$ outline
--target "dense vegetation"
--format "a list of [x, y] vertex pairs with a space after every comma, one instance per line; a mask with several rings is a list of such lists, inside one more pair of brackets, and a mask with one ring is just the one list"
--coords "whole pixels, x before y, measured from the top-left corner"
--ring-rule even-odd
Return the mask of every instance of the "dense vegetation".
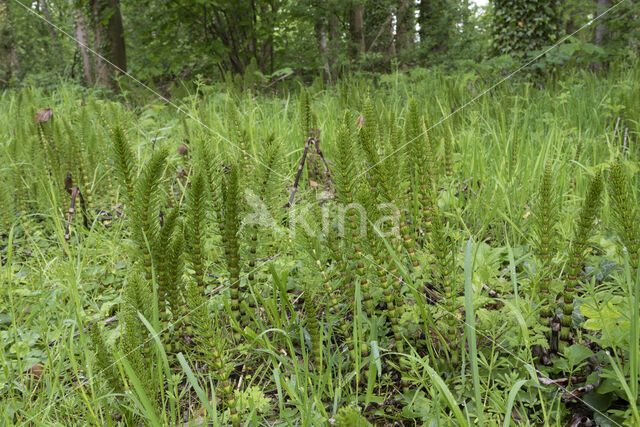
[[[420, 69], [380, 77], [376, 82], [353, 77], [326, 88], [320, 79], [308, 87], [273, 94], [253, 92], [243, 85], [184, 86], [184, 94], [167, 102], [137, 103], [123, 94], [125, 103], [106, 100], [99, 92], [65, 84], [50, 92], [29, 87], [0, 94], [0, 193], [2, 281], [0, 304], [2, 423], [89, 424], [257, 423], [362, 425], [400, 422], [495, 425], [509, 424], [638, 425], [639, 242], [637, 117], [640, 110], [640, 67], [613, 64], [606, 78], [586, 71], [564, 73], [543, 87], [514, 79], [476, 98], [496, 82]], [[288, 203], [303, 153], [307, 154], [292, 204]]]
[[0, 425], [373, 425], [640, 425], [640, 234], [638, 201], [640, 85], [640, 3], [630, 0], [492, 0], [484, 3], [466, 0], [172, 0], [0, 0]]
[[0, 0], [0, 88], [32, 84], [47, 86], [56, 84], [60, 76], [84, 85], [127, 89], [129, 81], [121, 76], [126, 71], [165, 94], [170, 86], [178, 86], [182, 80], [231, 81], [239, 74], [251, 74], [261, 87], [278, 80], [312, 79], [317, 76], [333, 82], [355, 71], [384, 72], [416, 66], [455, 69], [469, 63], [489, 60], [502, 70], [511, 71], [522, 65], [522, 60], [537, 56], [559, 41], [565, 40], [567, 44], [550, 52], [532, 68], [546, 68], [550, 65], [577, 64], [583, 67], [600, 67], [615, 58], [637, 58], [640, 46], [640, 2], [629, 0], [569, 0], [551, 2], [543, 0], [258, 0], [247, 1], [227, 0], [37, 0]]

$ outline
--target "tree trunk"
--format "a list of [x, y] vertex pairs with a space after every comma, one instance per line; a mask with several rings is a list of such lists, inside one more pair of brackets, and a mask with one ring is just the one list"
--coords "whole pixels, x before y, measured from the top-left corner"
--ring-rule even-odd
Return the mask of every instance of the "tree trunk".
[[440, 52], [445, 51], [448, 47], [450, 39], [455, 23], [452, 14], [454, 5], [451, 0], [420, 0], [418, 22], [420, 27], [419, 31], [421, 47], [429, 51]]
[[8, 6], [8, 0], [0, 0], [0, 83], [5, 84], [9, 84], [13, 76], [19, 73], [19, 60], [17, 55], [14, 31], [12, 24]]
[[96, 58], [95, 73], [95, 82], [107, 87], [112, 87], [112, 74], [110, 65], [107, 61], [109, 60], [106, 30], [102, 17], [104, 15], [106, 7], [106, 0], [91, 0], [91, 15], [94, 34], [94, 49], [100, 56]]
[[[595, 43], [599, 46], [603, 46], [608, 40], [608, 30], [606, 22], [603, 22], [603, 20], [598, 20], [599, 23], [595, 31]], [[611, 5], [611, 0], [597, 0], [597, 11], [595, 15], [596, 18], [601, 16]], [[595, 62], [591, 64], [593, 69], [596, 71], [604, 70], [608, 69], [609, 63], [605, 61], [606, 62]]]
[[109, 7], [114, 11], [108, 22], [108, 31], [110, 50], [112, 61], [119, 69], [120, 72], [125, 73], [127, 69], [126, 54], [124, 31], [121, 12], [120, 11], [120, 0], [108, 0]]
[[114, 73], [114, 69], [121, 73], [126, 73], [126, 55], [122, 21], [119, 5], [119, 0], [91, 0], [92, 20], [94, 30], [95, 44], [96, 51], [103, 57], [96, 60], [96, 81], [100, 84], [108, 87], [113, 88], [113, 83], [112, 78]]
[[324, 17], [318, 17], [315, 24], [315, 31], [318, 44], [318, 48], [321, 56], [325, 77], [329, 81], [331, 77], [330, 70], [328, 55], [328, 48], [327, 35], [325, 26]]
[[74, 0], [68, 0], [72, 9], [74, 24], [74, 36], [76, 40], [82, 61], [84, 81], [87, 86], [91, 86], [94, 84], [93, 71], [93, 62], [88, 50], [89, 44], [89, 36], [87, 24], [83, 10], [74, 6]]
[[262, 27], [266, 30], [267, 34], [265, 36], [259, 56], [259, 66], [261, 71], [267, 71], [272, 75], [274, 71], [274, 19], [279, 8], [279, 1], [269, 1], [268, 4], [264, 4], [261, 8], [261, 19]]
[[339, 53], [340, 49], [340, 41], [341, 39], [339, 29], [340, 24], [336, 16], [332, 14], [329, 20], [329, 60], [330, 74], [333, 81], [336, 77], [336, 71], [335, 67]]
[[[49, 23], [53, 22], [51, 14], [47, 4], [46, 0], [38, 0], [38, 6], [40, 11], [44, 17]], [[59, 47], [58, 37], [53, 26], [49, 24], [46, 24], [46, 27], [53, 45], [57, 48]]]
[[350, 22], [351, 48], [351, 57], [358, 58], [365, 50], [365, 43], [363, 27], [364, 5], [360, 0], [356, 0], [356, 3], [352, 4]]
[[415, 5], [413, 0], [400, 0], [400, 5], [397, 14], [397, 36], [396, 38], [398, 51], [401, 51], [411, 46], [413, 39], [413, 34], [415, 27], [414, 17], [415, 11]]
[[[390, 57], [395, 57], [397, 51], [396, 49], [397, 45], [396, 34], [394, 34], [393, 15], [393, 9], [390, 9], [389, 13], [388, 18], [389, 23], [387, 24], [388, 40], [389, 40], [388, 44], [388, 48], [387, 50]], [[397, 23], [397, 16], [396, 14], [396, 25]]]
[[[595, 31], [595, 43], [600, 46], [607, 42], [608, 36], [608, 29], [606, 23], [599, 19], [599, 23]], [[611, 0], [597, 0], [597, 7], [596, 18], [599, 17], [607, 10], [611, 7]]]

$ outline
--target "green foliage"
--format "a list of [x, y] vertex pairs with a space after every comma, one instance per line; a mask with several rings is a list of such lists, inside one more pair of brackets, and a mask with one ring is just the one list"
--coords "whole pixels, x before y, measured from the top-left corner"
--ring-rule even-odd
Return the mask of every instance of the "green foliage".
[[104, 341], [99, 325], [95, 325], [89, 330], [92, 343], [95, 349], [96, 365], [106, 380], [108, 385], [116, 392], [120, 392], [122, 389], [122, 382], [121, 382], [115, 365], [112, 361], [113, 350], [109, 349]]
[[493, 7], [492, 26], [493, 47], [497, 53], [523, 56], [552, 44], [558, 40], [561, 27], [561, 4], [554, 2], [519, 0], [495, 0], [491, 3]]
[[[627, 92], [636, 85], [637, 70], [613, 66], [613, 78], [599, 78], [588, 72], [567, 74], [540, 90], [523, 81], [509, 81], [465, 107], [464, 115], [435, 124], [485, 83], [468, 75], [414, 70], [384, 81], [354, 79], [329, 88], [318, 83], [305, 89], [313, 103], [311, 123], [322, 126], [321, 146], [334, 179], [322, 200], [316, 200], [311, 182], [303, 182], [295, 204], [284, 208], [302, 151], [300, 103], [286, 101], [308, 95], [265, 96], [231, 89], [232, 96], [204, 84], [181, 105], [211, 129], [206, 129], [160, 102], [145, 106], [128, 94], [132, 109], [113, 101], [97, 100], [103, 94], [67, 86], [50, 94], [34, 89], [0, 94], [1, 215], [8, 215], [12, 232], [0, 240], [0, 360], [0, 417], [4, 424], [59, 423], [72, 419], [91, 424], [177, 424], [188, 420], [220, 425], [282, 422], [295, 425], [388, 423], [503, 424], [506, 418], [533, 425], [568, 424], [583, 405], [568, 403], [569, 398], [595, 406], [592, 421], [635, 424], [637, 377], [637, 272], [631, 267], [637, 219], [635, 183], [638, 157], [631, 120], [624, 121], [632, 137], [607, 176], [608, 202], [600, 214], [598, 208], [603, 179], [597, 172], [622, 145], [602, 143], [620, 111], [636, 112], [637, 101]], [[90, 227], [76, 227], [78, 210], [71, 221], [72, 239], [63, 239], [70, 199], [56, 176], [69, 169], [77, 185], [93, 188]], [[557, 302], [562, 305], [561, 353], [541, 351], [550, 328], [538, 317]], [[31, 115], [48, 104], [56, 113], [55, 125], [45, 132], [60, 153], [54, 154], [38, 135]], [[244, 153], [210, 131], [227, 128], [226, 137], [247, 149]], [[112, 130], [119, 129], [123, 157], [118, 163]], [[122, 196], [109, 187], [111, 175]], [[176, 149], [188, 139], [187, 154]], [[74, 102], [83, 96], [86, 108]]]
[[362, 417], [360, 409], [348, 406], [339, 409], [335, 416], [335, 425], [339, 427], [348, 427], [346, 426], [363, 427], [372, 425], [366, 419]]
[[[144, 391], [151, 401], [155, 401], [157, 392], [152, 375], [152, 371], [148, 368], [146, 360], [149, 354], [149, 346], [150, 342], [147, 331], [143, 328], [138, 316], [142, 314], [146, 319], [151, 319], [151, 291], [146, 283], [137, 275], [130, 277], [124, 289], [122, 306], [120, 310], [122, 321], [122, 335], [120, 339], [120, 348], [122, 357], [126, 358], [132, 369], [135, 376], [142, 386]], [[97, 346], [96, 351], [101, 350]]]

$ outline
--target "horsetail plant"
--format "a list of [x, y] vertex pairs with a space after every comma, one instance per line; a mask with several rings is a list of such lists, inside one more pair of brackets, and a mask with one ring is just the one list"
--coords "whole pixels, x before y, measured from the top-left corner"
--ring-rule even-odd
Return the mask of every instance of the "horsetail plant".
[[445, 172], [447, 177], [453, 177], [453, 144], [450, 138], [443, 138], [440, 142], [444, 145], [445, 159]]
[[567, 278], [565, 283], [562, 307], [563, 314], [562, 319], [561, 330], [559, 336], [562, 344], [568, 344], [570, 340], [571, 323], [577, 284], [579, 280], [579, 275], [583, 268], [585, 251], [587, 246], [589, 235], [594, 226], [594, 222], [600, 206], [601, 195], [603, 186], [601, 173], [597, 173], [591, 182], [587, 195], [583, 204], [575, 231], [567, 267]]
[[88, 122], [86, 109], [82, 108], [80, 115], [80, 135], [79, 144], [75, 145], [76, 151], [76, 157], [78, 164], [79, 173], [82, 180], [87, 209], [90, 210], [93, 205], [93, 193], [88, 170], [89, 165], [86, 159], [87, 149], [87, 144]]
[[315, 118], [312, 111], [311, 107], [311, 103], [310, 96], [307, 90], [302, 89], [300, 93], [299, 107], [300, 125], [300, 129], [302, 133], [302, 140], [306, 140], [311, 134], [315, 128]]
[[110, 355], [113, 355], [113, 350], [107, 346], [104, 340], [103, 335], [98, 324], [94, 324], [89, 330], [89, 335], [95, 351], [96, 365], [99, 370], [104, 376], [109, 387], [116, 392], [122, 392], [123, 386], [121, 379], [118, 374], [115, 364], [111, 361]]
[[317, 372], [322, 372], [323, 367], [322, 354], [323, 344], [321, 327], [317, 317], [318, 313], [314, 302], [315, 292], [312, 282], [307, 282], [304, 288], [304, 306], [307, 322], [307, 330], [309, 334], [311, 343], [311, 350], [313, 357], [314, 366]]
[[630, 262], [633, 271], [637, 270], [639, 266], [640, 236], [639, 215], [640, 211], [638, 207], [626, 172], [621, 157], [618, 157], [611, 168], [609, 179], [609, 196], [611, 200], [611, 205], [615, 229], [621, 242], [628, 250]]
[[[239, 239], [240, 219], [240, 215], [238, 173], [237, 166], [233, 165], [228, 171], [223, 184], [222, 192], [224, 208], [223, 215], [224, 228], [222, 238], [229, 277], [230, 304], [231, 316], [238, 324], [241, 329], [240, 302], [241, 298], [240, 291], [240, 243]], [[237, 341], [241, 338], [240, 334], [234, 334]]]
[[157, 150], [143, 168], [140, 176], [135, 185], [133, 192], [133, 198], [130, 203], [130, 208], [132, 224], [132, 237], [140, 254], [140, 258], [144, 266], [145, 280], [150, 283], [153, 277], [152, 267], [155, 255], [152, 251], [159, 231], [160, 201], [159, 189], [165, 165], [166, 155], [165, 150]]
[[113, 151], [113, 158], [114, 168], [122, 186], [124, 188], [126, 197], [128, 202], [131, 203], [133, 196], [133, 177], [134, 157], [123, 130], [119, 125], [112, 129]]
[[[246, 239], [248, 256], [247, 263], [247, 283], [248, 289], [244, 290], [245, 300], [249, 309], [243, 316], [243, 321], [246, 326], [251, 322], [251, 317], [250, 313], [255, 312], [256, 303], [254, 293], [259, 291], [256, 278], [259, 244], [259, 231], [257, 218], [254, 218], [253, 223], [247, 225]], [[279, 152], [274, 135], [270, 135], [267, 139], [264, 145], [265, 157], [265, 162], [256, 165], [257, 170], [255, 174], [256, 178], [254, 184], [257, 194], [261, 207], [268, 209], [270, 200], [271, 186], [273, 178], [273, 171], [276, 165]]]
[[14, 206], [13, 197], [10, 191], [11, 186], [9, 174], [0, 175], [0, 217], [2, 226], [0, 228], [0, 237], [8, 236], [13, 222], [14, 214]]
[[[366, 289], [368, 285], [364, 271], [364, 263], [362, 259], [362, 250], [363, 238], [355, 203], [355, 196], [358, 190], [355, 179], [357, 170], [353, 158], [353, 139], [350, 127], [351, 115], [345, 111], [343, 122], [338, 131], [337, 140], [338, 155], [336, 159], [336, 172], [335, 176], [336, 198], [340, 205], [340, 229], [342, 255], [340, 261], [342, 274], [340, 286], [343, 295], [347, 294], [346, 305], [351, 307], [353, 300], [352, 279], [363, 281]], [[340, 316], [340, 323], [343, 335], [351, 353], [355, 350], [350, 328], [346, 321], [345, 316]], [[332, 303], [332, 310], [337, 311], [338, 307], [334, 289], [329, 279], [326, 284]]]
[[[240, 150], [237, 166], [243, 176], [249, 176], [251, 167], [250, 141], [246, 131], [243, 129], [238, 108], [230, 97], [227, 100], [226, 110], [227, 108], [227, 126], [231, 142]], [[239, 181], [241, 191], [240, 194], [244, 194], [244, 181]]]
[[556, 213], [556, 204], [555, 195], [553, 187], [553, 177], [551, 163], [547, 162], [542, 176], [539, 194], [535, 211], [535, 221], [537, 236], [537, 248], [536, 252], [540, 263], [540, 270], [538, 274], [539, 289], [537, 302], [540, 308], [540, 323], [547, 331], [547, 337], [550, 339], [551, 320], [554, 314], [556, 305], [555, 300], [550, 294], [550, 286], [551, 277], [550, 273], [552, 256], [554, 252], [554, 245], [555, 239], [554, 228], [557, 220]]
[[206, 233], [205, 223], [206, 213], [205, 199], [206, 201], [205, 179], [201, 173], [197, 173], [191, 181], [191, 186], [187, 194], [186, 206], [187, 204], [186, 223], [187, 248], [189, 264], [192, 271], [193, 282], [197, 285], [201, 292], [204, 292], [205, 286], [204, 278], [205, 274], [204, 267], [203, 240]]
[[443, 308], [446, 312], [444, 316], [444, 323], [446, 327], [444, 335], [447, 339], [449, 344], [448, 353], [452, 364], [455, 365], [459, 362], [459, 350], [454, 347], [459, 340], [458, 325], [458, 311], [457, 299], [459, 291], [459, 284], [455, 272], [455, 247], [449, 239], [446, 232], [443, 216], [436, 202], [431, 209], [432, 220], [431, 249], [435, 256], [434, 273], [432, 278], [436, 280], [435, 287], [439, 289], [444, 302]]
[[230, 412], [230, 420], [233, 426], [240, 426], [240, 419], [236, 409], [236, 402], [230, 376], [230, 371], [227, 365], [227, 357], [224, 342], [216, 332], [216, 325], [202, 290], [195, 282], [190, 282], [187, 287], [187, 301], [189, 309], [189, 316], [193, 329], [192, 339], [194, 344], [193, 356], [197, 359], [205, 361], [212, 370], [213, 377]]
[[[175, 207], [165, 217], [157, 239], [157, 262], [155, 266], [156, 272], [159, 317], [163, 333], [164, 342], [167, 347], [168, 356], [174, 356], [181, 349], [177, 342], [181, 323], [177, 320], [181, 318], [181, 297], [180, 281], [182, 274], [182, 263], [183, 241], [182, 224], [179, 218], [179, 208]], [[170, 319], [173, 319], [173, 332], [171, 328]]]
[[145, 360], [149, 357], [148, 336], [147, 330], [142, 327], [137, 313], [141, 313], [145, 318], [150, 319], [150, 309], [152, 305], [150, 301], [151, 291], [137, 274], [134, 274], [127, 283], [124, 290], [124, 296], [121, 309], [122, 333], [120, 340], [121, 351], [131, 367], [134, 374], [150, 401], [157, 405], [157, 389], [154, 384], [152, 374], [153, 370], [149, 369]]
[[[409, 107], [405, 128], [405, 133], [409, 147], [408, 165], [407, 170], [410, 184], [409, 201], [415, 206], [414, 210], [419, 226], [414, 231], [424, 247], [430, 240], [432, 218], [431, 214], [435, 181], [437, 175], [432, 146], [423, 120], [418, 110], [417, 103], [413, 99], [409, 105]], [[414, 194], [416, 188], [418, 194]], [[419, 283], [421, 279], [417, 277]]]

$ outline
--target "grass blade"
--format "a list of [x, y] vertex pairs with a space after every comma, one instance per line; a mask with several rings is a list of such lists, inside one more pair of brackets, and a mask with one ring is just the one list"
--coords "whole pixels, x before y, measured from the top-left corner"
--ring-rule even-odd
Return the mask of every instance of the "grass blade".
[[217, 411], [212, 407], [206, 394], [199, 384], [195, 376], [188, 363], [184, 357], [182, 353], [178, 353], [177, 358], [186, 376], [188, 381], [195, 391], [201, 403], [208, 413], [211, 419], [213, 419], [215, 427], [220, 425], [217, 415]]
[[505, 416], [503, 424], [503, 427], [507, 427], [510, 425], [511, 417], [512, 410], [514, 405], [517, 394], [521, 388], [527, 381], [523, 379], [516, 382], [511, 389], [509, 393], [508, 398], [507, 405], [505, 411]]
[[467, 330], [467, 336], [473, 384], [476, 415], [480, 424], [482, 424], [483, 418], [483, 406], [482, 404], [477, 352], [477, 342], [475, 322], [475, 315], [473, 303], [473, 293], [474, 293], [472, 281], [473, 268], [475, 257], [472, 253], [472, 238], [468, 239], [464, 254], [465, 311], [466, 313], [466, 319], [465, 326]]

